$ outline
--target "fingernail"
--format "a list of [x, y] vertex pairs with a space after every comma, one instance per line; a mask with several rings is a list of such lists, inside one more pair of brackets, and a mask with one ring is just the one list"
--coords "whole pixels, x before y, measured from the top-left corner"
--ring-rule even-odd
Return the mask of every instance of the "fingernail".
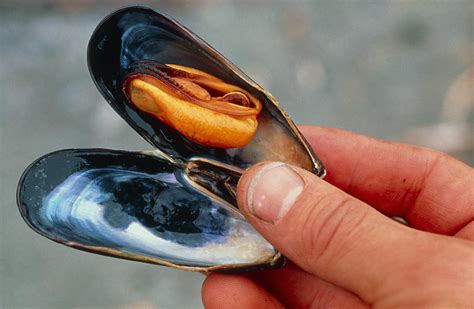
[[304, 186], [304, 181], [299, 175], [284, 163], [274, 162], [263, 166], [256, 174], [250, 183], [248, 191], [248, 208], [251, 213], [262, 220], [268, 222], [274, 222], [284, 217], [294, 204], [303, 190]]

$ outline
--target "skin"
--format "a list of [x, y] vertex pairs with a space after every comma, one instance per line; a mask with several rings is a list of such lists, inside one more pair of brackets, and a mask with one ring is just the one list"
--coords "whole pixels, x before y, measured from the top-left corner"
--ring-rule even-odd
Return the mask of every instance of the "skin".
[[[254, 227], [291, 261], [281, 269], [241, 275], [212, 274], [207, 277], [202, 287], [202, 299], [206, 308], [278, 308], [289, 307], [306, 308], [413, 307], [474, 308], [474, 169], [444, 154], [423, 148], [387, 142], [340, 130], [306, 126], [301, 130], [328, 170], [328, 176], [323, 180], [304, 170], [291, 167], [304, 181], [304, 189], [294, 205], [283, 218], [273, 222], [265, 222], [249, 212], [247, 195], [252, 179], [265, 162], [250, 168], [242, 177], [238, 186], [238, 204], [243, 213]], [[410, 228], [391, 219], [392, 215], [405, 218]]]

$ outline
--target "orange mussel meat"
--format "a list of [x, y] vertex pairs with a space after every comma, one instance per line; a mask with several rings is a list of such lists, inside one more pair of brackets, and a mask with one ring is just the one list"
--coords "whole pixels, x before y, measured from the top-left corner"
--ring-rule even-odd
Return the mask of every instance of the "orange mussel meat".
[[158, 65], [146, 71], [133, 74], [126, 79], [123, 88], [130, 102], [141, 110], [154, 116], [164, 123], [172, 127], [193, 142], [206, 146], [220, 148], [238, 148], [247, 145], [253, 137], [257, 129], [258, 123], [258, 116], [262, 107], [261, 102], [247, 91], [237, 86], [225, 82], [219, 78], [197, 69], [173, 64]]

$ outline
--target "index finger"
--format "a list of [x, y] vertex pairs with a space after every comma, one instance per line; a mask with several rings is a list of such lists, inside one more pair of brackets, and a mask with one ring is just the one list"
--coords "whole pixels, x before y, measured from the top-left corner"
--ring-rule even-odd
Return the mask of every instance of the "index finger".
[[327, 169], [327, 181], [355, 197], [367, 203], [388, 216], [399, 216], [405, 218], [412, 227], [442, 234], [453, 235], [473, 220], [474, 214], [473, 193], [474, 181], [474, 170], [466, 164], [444, 154], [431, 150], [413, 146], [393, 143], [378, 140], [354, 133], [336, 129], [308, 126], [301, 126], [299, 128]]

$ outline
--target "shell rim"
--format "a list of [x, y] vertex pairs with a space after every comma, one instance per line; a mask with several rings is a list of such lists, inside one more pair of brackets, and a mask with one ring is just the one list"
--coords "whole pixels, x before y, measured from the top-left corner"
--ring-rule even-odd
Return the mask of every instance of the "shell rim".
[[72, 248], [87, 252], [136, 262], [140, 262], [171, 267], [176, 269], [185, 270], [196, 272], [248, 272], [261, 270], [269, 268], [277, 268], [283, 266], [286, 261], [285, 257], [275, 248], [275, 254], [268, 261], [256, 263], [225, 264], [210, 266], [186, 266], [170, 262], [157, 258], [141, 256], [136, 254], [120, 252], [119, 250], [96, 246], [90, 246], [82, 245], [76, 242], [66, 241], [56, 236], [45, 233], [31, 223], [28, 219], [27, 214], [23, 211], [28, 208], [22, 202], [21, 195], [24, 187], [23, 185], [27, 176], [31, 171], [33, 167], [41, 161], [53, 155], [67, 151], [71, 152], [84, 150], [91, 151], [108, 151], [133, 152], [125, 150], [117, 150], [102, 148], [68, 148], [53, 151], [45, 154], [36, 159], [31, 163], [27, 167], [22, 173], [18, 181], [16, 193], [16, 201], [18, 210], [23, 220], [33, 231], [49, 240], [66, 246]]
[[[317, 157], [297, 127], [291, 119], [285, 110], [282, 109], [279, 103], [271, 93], [259, 86], [256, 82], [243, 72], [233, 63], [203, 39], [173, 18], [157, 11], [150, 7], [142, 5], [137, 5], [135, 6], [126, 6], [118, 9], [110, 13], [100, 21], [92, 33], [91, 38], [93, 38], [102, 27], [106, 23], [116, 15], [127, 10], [140, 9], [152, 12], [159, 15], [168, 20], [188, 34], [193, 39], [202, 46], [206, 48], [206, 52], [208, 52], [213, 56], [217, 56], [221, 62], [229, 68], [236, 75], [255, 89], [263, 94], [275, 107], [278, 110], [294, 133], [296, 138], [302, 143], [307, 153], [310, 157], [312, 165], [312, 172], [319, 177], [324, 178], [326, 174], [326, 170], [322, 162]], [[109, 104], [114, 104], [103, 93], [92, 72], [93, 72], [90, 60], [92, 51], [92, 41], [90, 38], [87, 49], [87, 60], [89, 73], [96, 87]], [[142, 134], [138, 134], [149, 143], [150, 143], [152, 147], [159, 150], [170, 161], [175, 162], [174, 158], [159, 148], [142, 136]], [[127, 120], [123, 119], [135, 130], [136, 130], [134, 125]]]
[[[205, 267], [185, 266], [150, 257], [141, 257], [138, 255], [128, 253], [124, 254], [117, 250], [94, 246], [86, 246], [71, 242], [66, 242], [54, 236], [48, 235], [44, 232], [40, 230], [27, 219], [27, 214], [23, 211], [28, 208], [21, 200], [21, 196], [25, 179], [33, 167], [42, 160], [52, 155], [65, 151], [73, 151], [84, 150], [84, 148], [69, 148], [53, 151], [45, 154], [41, 156], [28, 165], [19, 178], [16, 193], [16, 200], [19, 212], [26, 224], [34, 231], [40, 235], [52, 241], [77, 249], [103, 255], [134, 261], [169, 266], [178, 269], [200, 272], [220, 272], [251, 271], [269, 268], [276, 268], [284, 265], [286, 259], [279, 251], [275, 250], [275, 255], [268, 262], [252, 264], [225, 264]], [[141, 9], [151, 11], [160, 15], [182, 29], [191, 37], [208, 49], [214, 55], [219, 57], [221, 61], [231, 69], [235, 74], [246, 82], [252, 87], [264, 94], [269, 100], [279, 111], [298, 139], [303, 145], [310, 157], [313, 164], [313, 171], [318, 176], [322, 178], [326, 175], [326, 170], [321, 161], [319, 161], [307, 142], [297, 127], [284, 110], [280, 106], [279, 102], [267, 91], [261, 87], [248, 76], [237, 68], [237, 66], [212, 47], [205, 41], [174, 19], [157, 11], [150, 7], [142, 5], [125, 6], [114, 11], [106, 15], [93, 30], [91, 37], [94, 37], [102, 26], [117, 14], [129, 9]], [[96, 87], [104, 98], [111, 104], [113, 104], [108, 98], [104, 96], [99, 85], [92, 72], [90, 57], [92, 48], [90, 39], [87, 48], [87, 62], [89, 73]], [[171, 164], [175, 163], [168, 155], [152, 143], [152, 147], [162, 153]], [[109, 151], [112, 149], [98, 148], [90, 148], [86, 150], [101, 151]], [[126, 150], [114, 150], [118, 151], [129, 152]]]

